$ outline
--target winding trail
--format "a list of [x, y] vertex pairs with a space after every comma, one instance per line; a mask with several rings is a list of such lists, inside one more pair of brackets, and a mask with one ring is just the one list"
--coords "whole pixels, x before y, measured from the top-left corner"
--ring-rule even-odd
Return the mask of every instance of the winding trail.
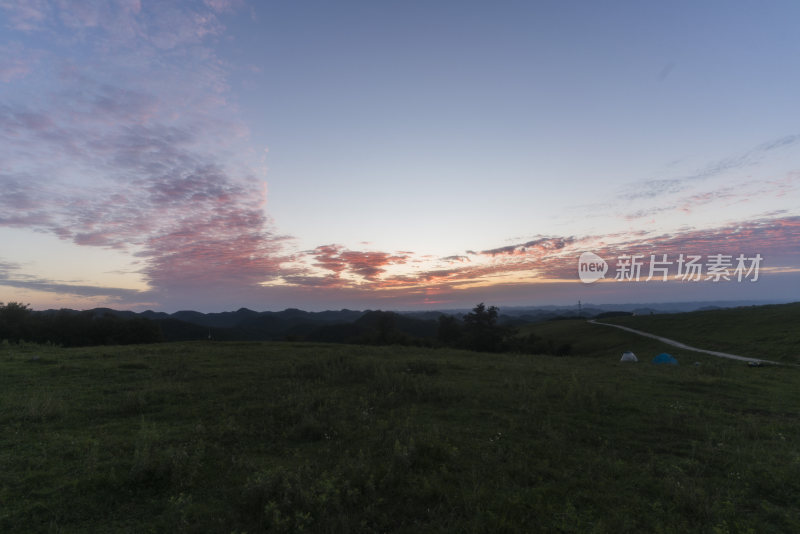
[[689, 346], [680, 342], [624, 326], [598, 322], [593, 319], [588, 321], [589, 323], [617, 328], [639, 335], [655, 339], [669, 345], [686, 350], [703, 353], [719, 357], [749, 362], [754, 362], [771, 364], [776, 365], [788, 365], [783, 363], [774, 361], [747, 357], [722, 352], [707, 350]]

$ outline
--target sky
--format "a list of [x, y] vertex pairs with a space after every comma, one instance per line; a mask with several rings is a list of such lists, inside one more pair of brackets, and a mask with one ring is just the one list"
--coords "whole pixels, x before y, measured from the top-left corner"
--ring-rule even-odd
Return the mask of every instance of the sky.
[[[559, 1], [296, 1], [0, 0], [0, 302], [27, 302], [34, 308], [226, 311], [238, 309], [454, 309], [482, 303], [499, 306], [721, 300], [800, 301], [800, 41], [796, 29], [800, 6], [796, 1], [563, 2]], [[581, 276], [594, 268], [579, 259], [590, 251], [604, 277]]]

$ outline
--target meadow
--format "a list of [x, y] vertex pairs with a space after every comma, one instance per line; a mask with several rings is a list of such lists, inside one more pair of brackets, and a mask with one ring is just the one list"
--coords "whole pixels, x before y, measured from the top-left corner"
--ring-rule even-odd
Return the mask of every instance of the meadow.
[[750, 357], [800, 364], [800, 303], [744, 307], [677, 314], [665, 314], [609, 318], [601, 321], [634, 328], [677, 340], [692, 346]]
[[[800, 369], [789, 367], [748, 368], [745, 364], [682, 351], [619, 330], [578, 321], [555, 321], [530, 327], [538, 335], [570, 341], [570, 356], [477, 353], [459, 350], [294, 343], [198, 342], [66, 349], [46, 345], [0, 345], [0, 532], [191, 532], [202, 533], [313, 532], [488, 532], [800, 532]], [[644, 360], [666, 350], [680, 359], [680, 367], [619, 363], [620, 352], [631, 349]]]

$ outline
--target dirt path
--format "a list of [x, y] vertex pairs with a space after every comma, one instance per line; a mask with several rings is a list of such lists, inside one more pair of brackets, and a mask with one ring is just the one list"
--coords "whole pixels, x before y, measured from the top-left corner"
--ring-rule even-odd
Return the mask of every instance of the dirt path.
[[686, 350], [703, 353], [719, 357], [749, 362], [757, 362], [778, 365], [786, 365], [780, 362], [741, 356], [722, 352], [707, 350], [689, 346], [680, 342], [631, 328], [623, 326], [605, 323], [600, 323], [595, 320], [589, 320], [588, 322], [594, 324], [617, 328], [643, 336], [655, 339], [669, 345], [677, 347]]

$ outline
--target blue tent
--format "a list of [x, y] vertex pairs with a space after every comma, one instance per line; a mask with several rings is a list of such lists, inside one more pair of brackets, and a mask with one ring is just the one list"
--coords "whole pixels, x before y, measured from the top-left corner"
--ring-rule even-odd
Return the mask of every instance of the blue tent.
[[678, 365], [678, 361], [668, 353], [661, 353], [652, 360], [652, 363], [657, 364], [665, 364]]

